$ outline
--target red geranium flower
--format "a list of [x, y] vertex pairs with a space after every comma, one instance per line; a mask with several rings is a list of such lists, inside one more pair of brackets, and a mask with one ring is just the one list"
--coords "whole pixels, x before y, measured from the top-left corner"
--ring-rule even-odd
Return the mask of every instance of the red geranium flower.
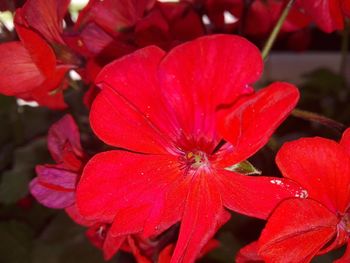
[[48, 148], [52, 157], [57, 164], [52, 164], [38, 165], [36, 168], [37, 177], [33, 179], [30, 185], [30, 192], [40, 203], [48, 207], [55, 208], [67, 208], [75, 203], [75, 193], [76, 185], [79, 179], [85, 159], [85, 155], [80, 144], [80, 136], [78, 128], [71, 115], [66, 115], [61, 119], [50, 127], [48, 137]]
[[64, 101], [62, 91], [68, 86], [64, 78], [69, 69], [73, 68], [76, 61], [75, 55], [67, 49], [61, 37], [63, 22], [63, 18], [68, 6], [69, 0], [28, 0], [23, 7], [16, 10], [15, 21], [15, 28], [20, 40], [6, 43], [0, 45], [0, 66], [2, 69], [0, 75], [0, 93], [25, 99], [37, 101], [41, 105], [49, 107], [53, 109], [61, 109], [67, 106]]
[[[269, 262], [310, 262], [315, 255], [323, 254], [345, 244], [349, 240], [350, 222], [350, 129], [346, 129], [339, 144], [331, 140], [323, 138], [304, 138], [283, 145], [276, 157], [276, 161], [284, 176], [299, 183], [307, 190], [309, 199], [298, 199], [292, 198], [284, 201], [278, 206], [269, 219], [259, 241], [260, 249], [259, 253]], [[336, 262], [350, 262], [350, 246], [348, 245], [346, 253]]]
[[[298, 100], [298, 90], [288, 83], [275, 83], [255, 94], [250, 85], [258, 79], [262, 70], [262, 58], [257, 48], [245, 39], [236, 36], [215, 35], [188, 42], [175, 48], [167, 54], [159, 48], [152, 46], [137, 51], [106, 66], [96, 79], [102, 90], [92, 105], [90, 119], [93, 130], [107, 144], [127, 149], [128, 151], [116, 150], [97, 154], [87, 163], [77, 189], [77, 205], [81, 214], [89, 219], [112, 223], [110, 233], [115, 237], [138, 233], [145, 237], [157, 235], [177, 222], [181, 221], [180, 233], [171, 262], [192, 262], [214, 234], [227, 212], [224, 207], [247, 215], [266, 218], [274, 207], [284, 198], [300, 194], [301, 188], [291, 182], [282, 179], [283, 184], [273, 184], [270, 177], [253, 177], [226, 170], [228, 166], [237, 164], [252, 155], [265, 144], [275, 129], [287, 116]], [[229, 142], [224, 144], [223, 139]]]

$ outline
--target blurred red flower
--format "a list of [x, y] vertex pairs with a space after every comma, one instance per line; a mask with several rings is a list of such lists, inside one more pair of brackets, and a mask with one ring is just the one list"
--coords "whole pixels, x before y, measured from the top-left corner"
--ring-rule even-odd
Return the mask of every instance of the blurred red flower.
[[15, 96], [27, 100], [32, 100], [36, 101], [41, 105], [54, 109], [61, 109], [67, 106], [64, 101], [62, 91], [68, 86], [64, 79], [69, 69], [73, 68], [76, 59], [73, 54], [69, 51], [61, 37], [63, 26], [63, 17], [67, 11], [69, 0], [63, 0], [58, 1], [52, 0], [48, 1], [44, 0], [30, 0], [25, 3], [23, 7], [16, 10], [15, 21], [15, 28], [20, 40], [6, 43], [0, 45], [0, 66], [2, 69], [0, 73], [0, 93], [10, 96]]

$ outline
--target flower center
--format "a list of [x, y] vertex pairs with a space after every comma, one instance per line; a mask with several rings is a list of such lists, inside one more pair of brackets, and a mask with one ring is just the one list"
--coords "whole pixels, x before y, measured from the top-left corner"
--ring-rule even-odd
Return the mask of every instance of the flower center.
[[349, 234], [350, 234], [350, 214], [348, 213], [346, 213], [342, 218], [339, 224], [341, 228]]
[[197, 169], [201, 167], [206, 167], [209, 165], [209, 161], [206, 153], [201, 151], [192, 151], [185, 153], [185, 159], [186, 165], [188, 168]]

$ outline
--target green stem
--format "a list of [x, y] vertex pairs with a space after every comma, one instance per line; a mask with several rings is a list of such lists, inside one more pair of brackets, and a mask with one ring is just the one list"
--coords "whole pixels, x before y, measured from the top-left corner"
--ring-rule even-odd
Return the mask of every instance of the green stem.
[[344, 29], [342, 33], [341, 52], [341, 59], [340, 68], [339, 70], [341, 75], [345, 76], [346, 72], [347, 60], [348, 51], [349, 39], [349, 27], [350, 27], [348, 19], [345, 19], [345, 24]]
[[284, 22], [287, 17], [289, 12], [295, 1], [296, 0], [289, 0], [277, 22], [267, 41], [264, 46], [262, 52], [262, 56], [264, 60], [266, 59], [273, 45], [282, 26]]
[[315, 113], [298, 109], [294, 109], [291, 114], [292, 116], [303, 119], [307, 121], [315, 122], [325, 126], [333, 129], [341, 133], [346, 129], [345, 125], [332, 119], [326, 117]]

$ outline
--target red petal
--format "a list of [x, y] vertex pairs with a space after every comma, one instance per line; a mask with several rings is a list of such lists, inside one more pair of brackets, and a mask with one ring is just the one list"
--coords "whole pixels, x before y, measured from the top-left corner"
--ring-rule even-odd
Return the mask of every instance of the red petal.
[[96, 134], [104, 141], [109, 144], [129, 149], [130, 150], [149, 153], [157, 153], [164, 152], [164, 148], [170, 141], [167, 134], [158, 125], [167, 127], [169, 122], [160, 98], [158, 88], [156, 82], [156, 70], [160, 60], [165, 53], [157, 47], [149, 47], [140, 50], [130, 55], [124, 57], [110, 64], [103, 69], [97, 78], [96, 82], [101, 84], [102, 90], [95, 100], [92, 106], [90, 118], [92, 127]]
[[342, 9], [342, 10], [345, 16], [346, 15], [348, 17], [350, 17], [350, 1], [348, 0], [343, 0], [341, 1]]
[[160, 65], [159, 70], [159, 75], [163, 96], [167, 99], [168, 107], [174, 112], [177, 122], [177, 126], [182, 128], [182, 133], [186, 136], [192, 136], [196, 138], [204, 135], [210, 138], [216, 138], [218, 141], [215, 124], [215, 111], [217, 106], [221, 104], [230, 103], [242, 94], [251, 92], [253, 90], [248, 86], [257, 80], [261, 73], [263, 65], [259, 50], [252, 44], [245, 39], [237, 36], [223, 35], [214, 35], [212, 36], [203, 37], [176, 47], [169, 52]]
[[86, 218], [81, 215], [77, 208], [76, 203], [74, 203], [70, 206], [65, 208], [65, 210], [69, 217], [76, 223], [83, 226], [88, 227], [92, 226], [92, 225], [96, 224], [96, 222], [91, 220], [87, 220]]
[[181, 224], [179, 236], [171, 261], [172, 263], [179, 262], [193, 262], [199, 256], [202, 249], [212, 237], [215, 233], [219, 224], [220, 218], [223, 212], [223, 208], [219, 191], [217, 190], [215, 185], [211, 184], [207, 181], [207, 174], [203, 173], [198, 173], [191, 183], [187, 199]]
[[16, 10], [16, 16], [20, 11], [23, 20], [25, 21], [30, 28], [33, 28], [43, 36], [46, 40], [50, 42], [54, 42], [65, 45], [64, 41], [62, 40], [61, 36], [63, 29], [63, 18], [67, 10], [70, 0], [28, 0], [25, 4], [22, 9]]
[[264, 261], [262, 257], [258, 255], [258, 248], [259, 250], [258, 242], [256, 241], [247, 245], [241, 249], [239, 251], [236, 257], [235, 262], [238, 263], [264, 263]]
[[180, 170], [178, 167], [177, 158], [172, 156], [156, 155], [147, 155], [139, 154], [123, 151], [111, 151], [97, 154], [89, 161], [85, 167], [77, 189], [77, 205], [82, 215], [92, 219], [97, 219], [101, 221], [109, 221], [113, 220], [116, 214], [120, 209], [137, 207], [151, 203], [155, 205], [158, 202], [164, 202], [160, 197], [163, 188], [180, 176]]
[[299, 183], [308, 191], [309, 197], [318, 201], [332, 211], [345, 212], [350, 202], [350, 157], [339, 144], [331, 140], [316, 137], [314, 138], [304, 138], [284, 144], [281, 148], [276, 157], [276, 161], [283, 175]]
[[274, 208], [284, 199], [297, 196], [303, 198], [308, 194], [297, 184], [289, 180], [281, 178], [257, 176], [248, 176], [224, 170], [220, 170], [215, 176], [215, 178], [218, 182], [224, 205], [231, 210], [243, 214], [263, 219], [267, 218]]
[[109, 230], [107, 236], [104, 242], [103, 246], [102, 250], [103, 249], [104, 258], [106, 261], [111, 259], [117, 252], [121, 246], [122, 246], [125, 241], [126, 237], [125, 236], [117, 237], [113, 237]]
[[[157, 245], [142, 244], [142, 242], [143, 240], [136, 237], [137, 236], [130, 236], [132, 235], [128, 236], [128, 244], [130, 247], [132, 253], [138, 263], [152, 263], [152, 260], [148, 258], [150, 257], [149, 254], [151, 253], [147, 253], [149, 249], [153, 252], [152, 250], [156, 248], [154, 247]], [[159, 257], [157, 262], [160, 263]], [[145, 253], [145, 252], [149, 255], [144, 255]], [[169, 259], [167, 263], [169, 263], [170, 260]], [[152, 241], [149, 242], [152, 243]], [[161, 254], [161, 253], [162, 252], [158, 253]]]
[[26, 100], [32, 100], [37, 101], [40, 105], [45, 106], [51, 109], [57, 109], [55, 110], [63, 109], [67, 107], [66, 103], [64, 102], [63, 91], [67, 86], [64, 78], [66, 74], [70, 67], [68, 66], [58, 66], [55, 70], [54, 74], [48, 78], [38, 87], [37, 86], [35, 90], [25, 93], [20, 94], [17, 96]]
[[149, 216], [145, 225], [143, 232], [143, 237], [149, 237], [155, 234], [159, 234], [181, 219], [183, 214], [183, 211], [187, 195], [188, 195], [190, 184], [190, 177], [184, 178], [181, 176], [173, 183], [167, 188], [164, 199], [163, 203], [159, 204], [159, 207], [153, 207], [153, 211], [152, 216]]
[[28, 92], [34, 89], [40, 85], [44, 82], [45, 78], [37, 66], [33, 61], [28, 51], [18, 42], [8, 42], [0, 45], [0, 66], [2, 70], [0, 72], [0, 93], [11, 96], [21, 94], [19, 93]]
[[343, 134], [341, 139], [340, 144], [348, 154], [350, 157], [350, 128], [349, 128], [345, 130]]
[[36, 33], [20, 24], [20, 20], [19, 16], [20, 12], [16, 12], [16, 16], [15, 20], [16, 22], [16, 31], [18, 34], [24, 47], [27, 49], [33, 61], [45, 76], [46, 78], [50, 78], [54, 73], [56, 65], [56, 57], [54, 52], [50, 46]]
[[172, 254], [175, 246], [173, 245], [175, 244], [171, 244], [167, 245], [159, 254], [158, 261], [158, 263], [169, 263], [171, 260]]
[[326, 208], [319, 203], [309, 199], [290, 199], [285, 201], [274, 211], [261, 235], [259, 242], [260, 247], [259, 252], [267, 262], [309, 262], [318, 252], [336, 233], [336, 226], [338, 221], [337, 217]]
[[138, 233], [142, 231], [144, 224], [150, 212], [150, 205], [138, 205], [136, 204], [132, 207], [124, 208], [119, 210], [116, 214], [115, 219], [112, 225], [110, 230], [111, 234], [115, 237], [121, 236]]
[[[52, 157], [58, 163], [65, 163], [65, 153], [69, 152], [75, 155], [77, 158], [82, 157], [83, 151], [80, 142], [80, 135], [78, 127], [71, 115], [67, 114], [62, 118], [51, 126], [48, 133], [48, 147]], [[71, 168], [80, 169], [81, 160], [79, 165], [71, 167]]]
[[218, 128], [222, 136], [234, 146], [225, 149], [222, 153], [223, 162], [220, 164], [223, 168], [247, 159], [266, 144], [273, 133], [277, 128], [286, 118], [295, 106], [299, 97], [299, 92], [293, 85], [285, 83], [276, 82], [254, 94], [242, 98], [235, 103], [232, 107], [219, 111], [218, 118]]

